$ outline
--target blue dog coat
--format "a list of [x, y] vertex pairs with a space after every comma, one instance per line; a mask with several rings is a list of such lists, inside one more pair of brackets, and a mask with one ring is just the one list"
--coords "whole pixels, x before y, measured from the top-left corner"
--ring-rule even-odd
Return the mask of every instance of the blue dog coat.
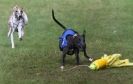
[[76, 34], [76, 32], [74, 30], [70, 29], [66, 29], [63, 33], [59, 38], [60, 46], [58, 46], [62, 49], [68, 45], [67, 43], [67, 39], [65, 38], [69, 35], [73, 35], [72, 36]]

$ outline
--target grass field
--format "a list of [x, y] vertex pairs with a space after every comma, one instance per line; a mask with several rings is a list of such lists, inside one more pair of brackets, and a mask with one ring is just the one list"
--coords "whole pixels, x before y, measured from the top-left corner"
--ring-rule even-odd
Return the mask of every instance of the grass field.
[[[79, 67], [75, 69], [63, 72], [60, 69], [60, 52], [58, 48], [58, 36], [64, 31], [51, 19], [51, 9], [54, 8], [56, 17], [64, 24], [69, 27], [72, 27], [80, 33], [82, 33], [83, 29], [86, 29], [87, 33], [86, 35], [87, 51], [93, 58], [98, 58], [104, 54], [122, 53], [123, 58], [129, 58], [133, 63], [133, 4], [133, 0], [0, 0], [0, 84], [133, 84], [133, 67], [115, 68], [107, 69], [96, 71], [92, 71], [86, 67]], [[17, 32], [15, 35], [15, 41], [16, 47], [15, 49], [11, 49], [10, 41], [7, 37], [7, 32], [8, 30], [7, 23], [11, 8], [15, 5], [15, 3], [23, 7], [27, 13], [29, 18], [29, 23], [25, 29], [25, 35], [24, 39], [21, 43], [17, 37]], [[75, 66], [75, 56], [67, 56], [65, 69], [71, 68]], [[84, 57], [81, 52], [80, 60], [82, 64], [89, 65], [88, 61]]]

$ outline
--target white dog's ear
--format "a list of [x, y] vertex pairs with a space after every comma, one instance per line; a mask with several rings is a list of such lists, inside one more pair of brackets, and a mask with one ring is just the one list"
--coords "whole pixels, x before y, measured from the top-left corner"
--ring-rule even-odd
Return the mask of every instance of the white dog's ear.
[[18, 6], [19, 5], [15, 5], [14, 8], [17, 8]]
[[19, 9], [21, 9], [21, 13], [23, 13], [23, 11], [24, 11], [22, 7]]
[[13, 8], [13, 12], [14, 11], [18, 9], [18, 6], [16, 4]]

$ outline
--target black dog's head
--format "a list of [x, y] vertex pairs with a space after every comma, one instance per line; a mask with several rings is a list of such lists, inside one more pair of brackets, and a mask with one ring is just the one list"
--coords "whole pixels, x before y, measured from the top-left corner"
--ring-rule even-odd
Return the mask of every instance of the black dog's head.
[[68, 54], [70, 55], [74, 54], [74, 50], [77, 49], [78, 49], [82, 51], [85, 47], [85, 30], [84, 33], [81, 35], [77, 33], [73, 35], [69, 35], [66, 37], [68, 46], [66, 46], [70, 49], [69, 50]]
[[73, 43], [76, 47], [78, 45], [79, 46], [78, 49], [80, 47], [81, 49], [83, 45], [84, 47], [85, 41], [85, 30], [84, 30], [82, 35], [81, 35], [77, 33], [74, 35], [73, 36]]
[[78, 42], [79, 44], [81, 39], [79, 34], [75, 34], [72, 36], [73, 35], [68, 35], [66, 38], [68, 42], [68, 45], [70, 45], [70, 47], [74, 47], [75, 45], [75, 48], [78, 44]]

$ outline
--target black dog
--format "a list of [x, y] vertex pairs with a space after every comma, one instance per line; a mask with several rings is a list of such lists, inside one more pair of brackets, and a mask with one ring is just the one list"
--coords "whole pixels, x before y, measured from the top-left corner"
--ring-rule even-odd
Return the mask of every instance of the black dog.
[[64, 31], [60, 38], [59, 39], [59, 47], [62, 52], [62, 56], [61, 69], [65, 68], [64, 67], [65, 62], [65, 58], [67, 54], [70, 55], [71, 55], [75, 54], [76, 58], [76, 62], [78, 66], [79, 64], [79, 51], [83, 51], [84, 52], [84, 56], [90, 61], [94, 60], [88, 56], [86, 52], [86, 48], [85, 37], [85, 32], [86, 34], [85, 29], [82, 35], [78, 34], [79, 33], [70, 28], [67, 28], [58, 21], [57, 20], [54, 15], [54, 10], [52, 10], [52, 17], [54, 21], [64, 29]]

